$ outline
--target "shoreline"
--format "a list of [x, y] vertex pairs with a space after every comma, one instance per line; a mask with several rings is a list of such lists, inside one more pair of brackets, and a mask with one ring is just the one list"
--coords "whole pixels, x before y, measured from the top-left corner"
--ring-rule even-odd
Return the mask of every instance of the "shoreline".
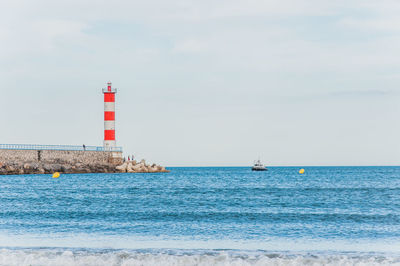
[[0, 257], [10, 265], [60, 265], [60, 261], [64, 265], [174, 265], [282, 265], [390, 265], [396, 265], [400, 263], [400, 254], [388, 252], [356, 252], [328, 251], [324, 252], [302, 251], [303, 252], [289, 251], [259, 250], [193, 249], [117, 249], [107, 248], [103, 249], [71, 248], [49, 248], [45, 247], [35, 248], [7, 248], [1, 247], [0, 252]]

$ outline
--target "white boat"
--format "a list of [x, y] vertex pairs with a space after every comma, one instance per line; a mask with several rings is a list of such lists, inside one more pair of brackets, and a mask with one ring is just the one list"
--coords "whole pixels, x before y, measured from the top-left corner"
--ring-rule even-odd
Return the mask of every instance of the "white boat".
[[265, 171], [268, 169], [260, 162], [262, 161], [258, 160], [256, 162], [255, 160], [253, 167], [252, 166], [252, 171]]

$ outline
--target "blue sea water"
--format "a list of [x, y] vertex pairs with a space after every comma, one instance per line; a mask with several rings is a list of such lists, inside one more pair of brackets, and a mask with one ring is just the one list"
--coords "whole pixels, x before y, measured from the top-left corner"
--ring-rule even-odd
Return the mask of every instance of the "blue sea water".
[[190, 167], [186, 168], [170, 168], [171, 173], [153, 174], [65, 174], [56, 179], [48, 175], [0, 176], [0, 265], [288, 265], [311, 264], [317, 265], [400, 264], [400, 167], [305, 167], [305, 174], [300, 175], [297, 167], [271, 167], [267, 172], [253, 172], [247, 167]]

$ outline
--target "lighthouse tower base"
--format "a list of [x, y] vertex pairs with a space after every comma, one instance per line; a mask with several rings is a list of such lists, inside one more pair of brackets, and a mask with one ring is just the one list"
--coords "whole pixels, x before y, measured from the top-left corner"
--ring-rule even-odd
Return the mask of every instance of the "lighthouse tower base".
[[104, 149], [107, 150], [114, 150], [112, 149], [116, 147], [116, 141], [114, 140], [105, 140], [104, 143]]

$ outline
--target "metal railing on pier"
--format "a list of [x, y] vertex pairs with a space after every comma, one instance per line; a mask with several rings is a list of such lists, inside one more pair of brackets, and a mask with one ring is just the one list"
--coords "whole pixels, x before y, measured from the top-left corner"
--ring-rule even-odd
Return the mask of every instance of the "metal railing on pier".
[[94, 146], [72, 145], [47, 145], [27, 144], [0, 144], [0, 149], [17, 150], [50, 150], [71, 151], [107, 151], [122, 152], [122, 147], [112, 147]]
[[103, 93], [117, 93], [117, 89], [115, 88], [111, 88], [110, 92], [108, 89], [104, 88], [102, 90]]

